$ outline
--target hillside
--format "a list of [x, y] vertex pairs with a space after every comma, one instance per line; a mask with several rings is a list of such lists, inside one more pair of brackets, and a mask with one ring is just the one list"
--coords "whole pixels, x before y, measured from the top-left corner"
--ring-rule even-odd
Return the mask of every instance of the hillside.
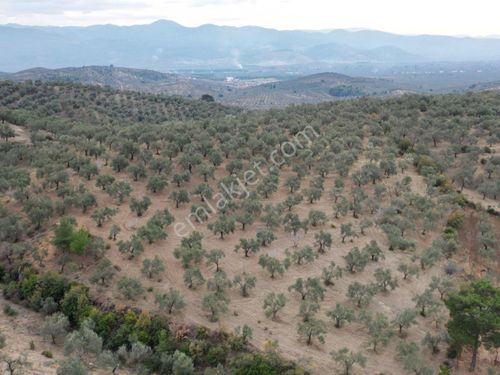
[[210, 118], [237, 113], [238, 109], [225, 107], [221, 105], [200, 100], [191, 100], [177, 96], [155, 95], [132, 91], [117, 91], [107, 87], [92, 87], [87, 85], [59, 82], [50, 84], [34, 83], [36, 85], [26, 84], [26, 89], [21, 96], [13, 95], [20, 86], [12, 82], [3, 82], [0, 86], [3, 95], [12, 95], [9, 100], [9, 105], [18, 109], [25, 110], [30, 113], [36, 113], [42, 116], [57, 116], [61, 114], [76, 121], [83, 121], [93, 123], [114, 123], [118, 121], [123, 123], [144, 122], [159, 122]]
[[392, 80], [356, 77], [351, 77], [344, 75], [333, 73], [321, 73], [318, 74], [251, 87], [243, 90], [233, 92], [229, 100], [230, 103], [239, 105], [243, 107], [259, 108], [283, 107], [293, 104], [310, 104], [363, 96], [384, 96], [399, 95], [410, 91]]
[[[344, 75], [332, 73], [324, 73], [279, 81], [270, 79], [241, 80], [237, 79], [224, 81], [193, 78], [174, 74], [167, 74], [154, 71], [116, 67], [91, 66], [79, 68], [47, 69], [37, 68], [6, 75], [0, 78], [16, 81], [37, 80], [46, 82], [57, 81], [106, 86], [122, 90], [132, 90], [144, 92], [199, 98], [204, 94], [208, 94], [215, 98], [217, 102], [229, 105], [235, 105], [247, 108], [259, 108], [282, 107], [293, 104], [315, 103], [359, 96], [386, 96], [409, 91], [404, 85], [399, 85], [391, 80], [351, 77]], [[272, 81], [267, 83], [261, 82]]]
[[[408, 95], [380, 98], [366, 97], [270, 110], [246, 111], [211, 102], [70, 83], [0, 82], [0, 281], [3, 294], [0, 330], [0, 366], [20, 356], [19, 369], [36, 374], [37, 364], [48, 359], [44, 367], [72, 369], [62, 374], [123, 370], [133, 373], [208, 375], [227, 374], [317, 375], [346, 373], [346, 362], [350, 374], [437, 374], [441, 366], [452, 375], [483, 375], [496, 370], [497, 338], [500, 328], [498, 240], [500, 236], [500, 96], [496, 92], [438, 95]], [[330, 75], [302, 79], [299, 85], [341, 85], [344, 94], [349, 77]], [[36, 323], [31, 332], [23, 325], [25, 308]], [[296, 82], [275, 84], [281, 90], [294, 90]], [[476, 317], [481, 320], [481, 335], [475, 337]], [[368, 91], [367, 83], [360, 79], [358, 85]], [[32, 335], [34, 348], [25, 343]]]
[[177, 95], [187, 97], [200, 97], [204, 94], [208, 94], [216, 96], [220, 93], [224, 93], [230, 86], [218, 81], [197, 79], [175, 74], [168, 74], [150, 70], [106, 66], [87, 66], [89, 67], [52, 69], [38, 68], [26, 70], [11, 74], [0, 75], [0, 78], [16, 81], [34, 80], [49, 81], [73, 82], [90, 85], [109, 86], [115, 89], [140, 91], [154, 93], [161, 93], [169, 95]]

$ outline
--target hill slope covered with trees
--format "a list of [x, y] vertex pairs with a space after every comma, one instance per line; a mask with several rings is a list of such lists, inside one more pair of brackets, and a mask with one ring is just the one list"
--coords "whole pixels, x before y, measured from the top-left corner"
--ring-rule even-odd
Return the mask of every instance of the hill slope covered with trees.
[[[248, 111], [222, 106], [206, 100], [191, 101], [179, 98], [60, 83], [16, 83], [0, 82], [0, 268], [6, 315], [15, 315], [17, 303], [37, 312], [42, 319], [38, 333], [44, 342], [32, 350], [54, 351], [57, 375], [121, 368], [132, 373], [185, 374], [302, 374], [307, 373], [462, 374], [469, 367], [482, 374], [497, 366], [500, 306], [498, 249], [500, 178], [500, 95], [493, 93], [432, 96], [417, 95], [383, 99], [367, 98], [262, 111]], [[28, 368], [31, 357], [28, 349], [17, 356], [0, 350], [2, 363]], [[8, 348], [13, 337], [0, 334], [0, 346]]]

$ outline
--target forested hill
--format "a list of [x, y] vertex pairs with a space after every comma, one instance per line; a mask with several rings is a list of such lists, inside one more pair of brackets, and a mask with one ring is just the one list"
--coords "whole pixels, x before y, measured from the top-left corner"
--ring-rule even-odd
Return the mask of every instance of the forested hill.
[[105, 87], [83, 85], [72, 83], [34, 83], [30, 81], [22, 83], [15, 83], [8, 81], [0, 82], [0, 105], [13, 109], [21, 110], [44, 117], [49, 116], [59, 116], [77, 121], [96, 123], [107, 123], [120, 122], [131, 123], [135, 122], [148, 123], [158, 123], [166, 121], [214, 118], [221, 115], [238, 113], [239, 109], [226, 107], [206, 100], [191, 100], [176, 96], [170, 96], [158, 94], [146, 94], [133, 91], [121, 91]]
[[134, 91], [157, 94], [176, 95], [185, 98], [200, 98], [206, 94], [214, 97], [216, 101], [226, 105], [233, 105], [245, 108], [256, 109], [264, 109], [280, 107], [285, 107], [292, 104], [308, 104], [362, 96], [385, 96], [396, 95], [406, 92], [422, 92], [417, 86], [410, 84], [400, 84], [392, 80], [357, 77], [334, 73], [323, 73], [295, 78], [280, 81], [273, 78], [248, 80], [216, 80], [202, 79], [176, 74], [168, 74], [150, 70], [103, 66], [89, 66], [78, 68], [47, 69], [37, 68], [10, 74], [0, 75], [0, 79], [16, 82], [32, 81], [51, 82], [68, 82], [87, 85], [104, 86], [127, 91]]

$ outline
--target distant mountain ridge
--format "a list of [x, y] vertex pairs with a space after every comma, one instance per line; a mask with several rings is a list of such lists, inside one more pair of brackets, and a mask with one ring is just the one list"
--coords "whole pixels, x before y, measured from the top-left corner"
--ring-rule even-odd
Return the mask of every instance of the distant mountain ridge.
[[2, 51], [0, 62], [0, 71], [12, 72], [39, 66], [51, 68], [88, 65], [113, 65], [157, 70], [163, 72], [174, 71], [180, 69], [240, 68], [250, 66], [274, 66], [278, 65], [293, 66], [309, 64], [349, 63], [392, 64], [408, 64], [428, 61], [473, 61], [500, 60], [500, 39], [420, 35], [416, 36], [407, 36], [369, 30], [334, 30], [329, 32], [311, 31], [282, 31], [253, 26], [239, 27], [204, 25], [197, 27], [185, 27], [174, 22], [162, 20], [146, 25], [125, 26], [103, 25], [84, 27], [46, 27], [11, 25], [0, 25], [0, 47]]

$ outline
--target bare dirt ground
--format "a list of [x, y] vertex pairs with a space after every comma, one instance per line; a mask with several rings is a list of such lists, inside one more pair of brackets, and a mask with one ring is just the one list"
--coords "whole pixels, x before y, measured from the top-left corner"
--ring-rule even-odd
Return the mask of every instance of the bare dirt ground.
[[[56, 360], [64, 358], [61, 348], [45, 341], [38, 333], [42, 320], [41, 315], [17, 305], [12, 305], [18, 311], [18, 315], [14, 317], [9, 317], [0, 311], [0, 332], [6, 336], [6, 347], [0, 351], [6, 353], [11, 357], [16, 358], [20, 355], [24, 355], [30, 364], [24, 368], [22, 373], [33, 375], [55, 375], [58, 366]], [[50, 351], [54, 354], [54, 359], [50, 359], [41, 354], [44, 350]], [[0, 307], [3, 311], [4, 304], [8, 303], [0, 294]], [[0, 364], [0, 374], [8, 373], [2, 368], [3, 364]], [[30, 346], [31, 341], [34, 343], [35, 349], [31, 351]]]
[[[9, 139], [9, 142], [25, 144], [30, 145], [31, 143], [31, 139], [29, 133], [29, 131], [24, 127], [19, 126], [12, 124], [7, 124], [13, 129], [16, 135], [15, 137]], [[0, 142], [5, 142], [4, 140], [0, 140]]]

